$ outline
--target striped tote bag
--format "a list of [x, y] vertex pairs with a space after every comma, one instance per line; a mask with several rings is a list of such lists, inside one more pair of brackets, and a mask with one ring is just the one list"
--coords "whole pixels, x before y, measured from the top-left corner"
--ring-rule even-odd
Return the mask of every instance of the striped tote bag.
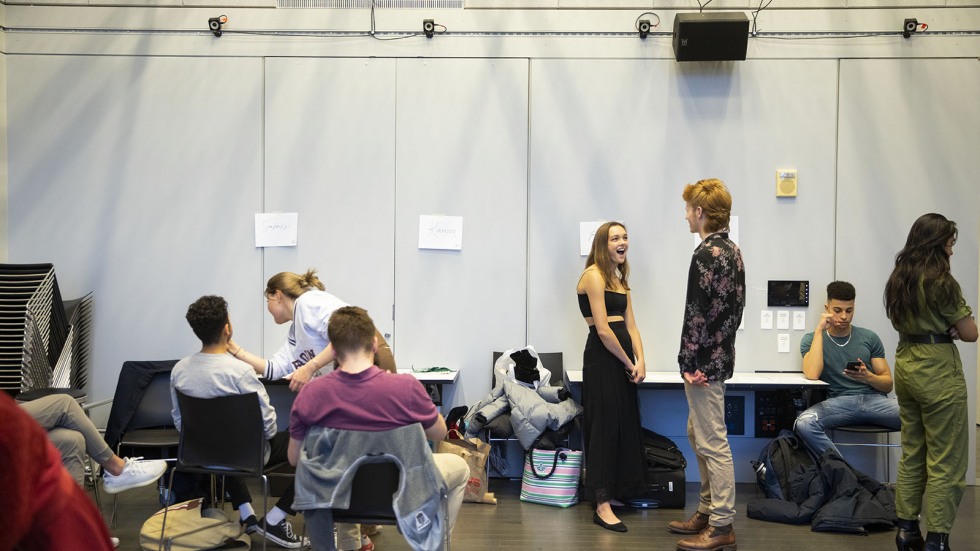
[[578, 503], [578, 488], [583, 452], [566, 449], [549, 450], [533, 449], [525, 457], [520, 497], [521, 501], [536, 503], [560, 507], [568, 507]]

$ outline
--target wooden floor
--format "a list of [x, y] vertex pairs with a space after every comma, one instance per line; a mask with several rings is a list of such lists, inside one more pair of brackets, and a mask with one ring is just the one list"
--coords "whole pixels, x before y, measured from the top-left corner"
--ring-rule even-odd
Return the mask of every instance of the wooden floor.
[[[490, 486], [498, 498], [497, 506], [464, 503], [451, 545], [457, 551], [545, 550], [549, 551], [596, 550], [672, 550], [679, 537], [666, 531], [668, 521], [684, 519], [692, 513], [696, 504], [697, 484], [689, 483], [687, 489], [687, 510], [623, 510], [620, 515], [629, 528], [629, 533], [620, 534], [601, 529], [592, 523], [592, 509], [585, 503], [566, 509], [523, 503], [518, 500], [520, 482], [493, 479]], [[762, 496], [754, 484], [739, 484], [737, 488], [737, 515], [735, 525], [739, 549], [771, 551], [862, 551], [894, 549], [894, 530], [863, 536], [811, 532], [808, 526], [791, 526], [752, 520], [745, 516], [745, 502]], [[119, 494], [118, 524], [113, 533], [122, 540], [120, 549], [138, 549], [138, 533], [143, 520], [160, 508], [155, 488], [151, 486]], [[980, 540], [975, 531], [980, 509], [977, 486], [967, 487], [951, 539], [952, 547], [958, 551], [980, 551]], [[374, 540], [379, 551], [410, 549], [393, 526], [386, 526]], [[302, 530], [302, 519], [293, 522], [297, 530]], [[111, 498], [104, 502], [108, 519]], [[257, 538], [252, 542], [262, 548]]]

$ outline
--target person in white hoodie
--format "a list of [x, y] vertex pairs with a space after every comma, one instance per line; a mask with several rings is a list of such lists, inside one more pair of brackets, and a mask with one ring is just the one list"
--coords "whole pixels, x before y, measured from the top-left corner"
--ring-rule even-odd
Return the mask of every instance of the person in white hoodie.
[[[313, 376], [321, 368], [335, 361], [336, 355], [327, 332], [327, 328], [330, 317], [337, 309], [347, 306], [345, 302], [326, 291], [313, 268], [301, 275], [291, 272], [281, 272], [269, 278], [265, 291], [268, 310], [277, 324], [291, 323], [285, 342], [269, 360], [249, 352], [233, 341], [229, 341], [228, 351], [236, 358], [252, 366], [256, 373], [268, 380], [290, 379], [290, 390], [298, 392]], [[338, 524], [340, 549], [370, 551], [374, 545], [366, 534], [362, 536], [359, 525]], [[379, 344], [373, 363], [383, 370], [396, 373], [395, 362], [390, 348], [381, 334], [376, 331], [376, 337]], [[373, 533], [378, 527], [365, 527], [367, 533]]]
[[[312, 269], [301, 275], [291, 272], [280, 272], [269, 279], [265, 292], [268, 310], [277, 324], [291, 323], [286, 340], [279, 350], [268, 360], [246, 350], [233, 341], [229, 343], [230, 352], [237, 358], [251, 365], [259, 375], [269, 380], [290, 379], [290, 389], [297, 391], [308, 382], [316, 371], [335, 360], [336, 356], [327, 334], [327, 326], [330, 315], [336, 310], [347, 305], [344, 301], [326, 292], [323, 284], [316, 275], [316, 271]], [[391, 350], [382, 336], [378, 334], [380, 342], [375, 364], [386, 371], [395, 372], [395, 365]]]

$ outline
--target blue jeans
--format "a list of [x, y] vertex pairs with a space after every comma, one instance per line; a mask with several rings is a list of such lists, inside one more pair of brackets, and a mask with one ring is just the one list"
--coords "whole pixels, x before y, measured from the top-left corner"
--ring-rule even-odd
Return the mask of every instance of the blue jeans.
[[843, 426], [859, 424], [872, 424], [887, 427], [898, 431], [901, 427], [898, 401], [881, 394], [868, 394], [839, 396], [827, 399], [811, 407], [799, 415], [794, 424], [794, 430], [811, 450], [818, 456], [828, 449], [839, 451], [827, 435], [827, 431]]

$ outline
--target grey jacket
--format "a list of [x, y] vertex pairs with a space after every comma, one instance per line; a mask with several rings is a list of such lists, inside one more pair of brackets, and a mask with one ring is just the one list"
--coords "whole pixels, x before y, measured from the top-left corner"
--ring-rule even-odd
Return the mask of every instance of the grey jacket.
[[541, 386], [536, 389], [531, 389], [509, 379], [503, 379], [487, 398], [471, 407], [466, 417], [466, 436], [476, 437], [485, 425], [478, 420], [482, 417], [488, 422], [508, 411], [510, 412], [510, 423], [515, 435], [525, 449], [529, 449], [545, 429], [556, 430], [582, 413], [582, 408], [571, 398], [561, 400], [558, 394], [559, 387]]
[[448, 528], [446, 507], [447, 487], [432, 458], [432, 454], [420, 423], [417, 423], [392, 430], [373, 432], [314, 427], [309, 430], [301, 448], [296, 473], [294, 510], [347, 508], [350, 502], [351, 486], [357, 469], [361, 464], [385, 461], [392, 461], [397, 464], [401, 473], [399, 487], [393, 497], [393, 506], [400, 530], [413, 550], [437, 550], [442, 548], [445, 532]]

